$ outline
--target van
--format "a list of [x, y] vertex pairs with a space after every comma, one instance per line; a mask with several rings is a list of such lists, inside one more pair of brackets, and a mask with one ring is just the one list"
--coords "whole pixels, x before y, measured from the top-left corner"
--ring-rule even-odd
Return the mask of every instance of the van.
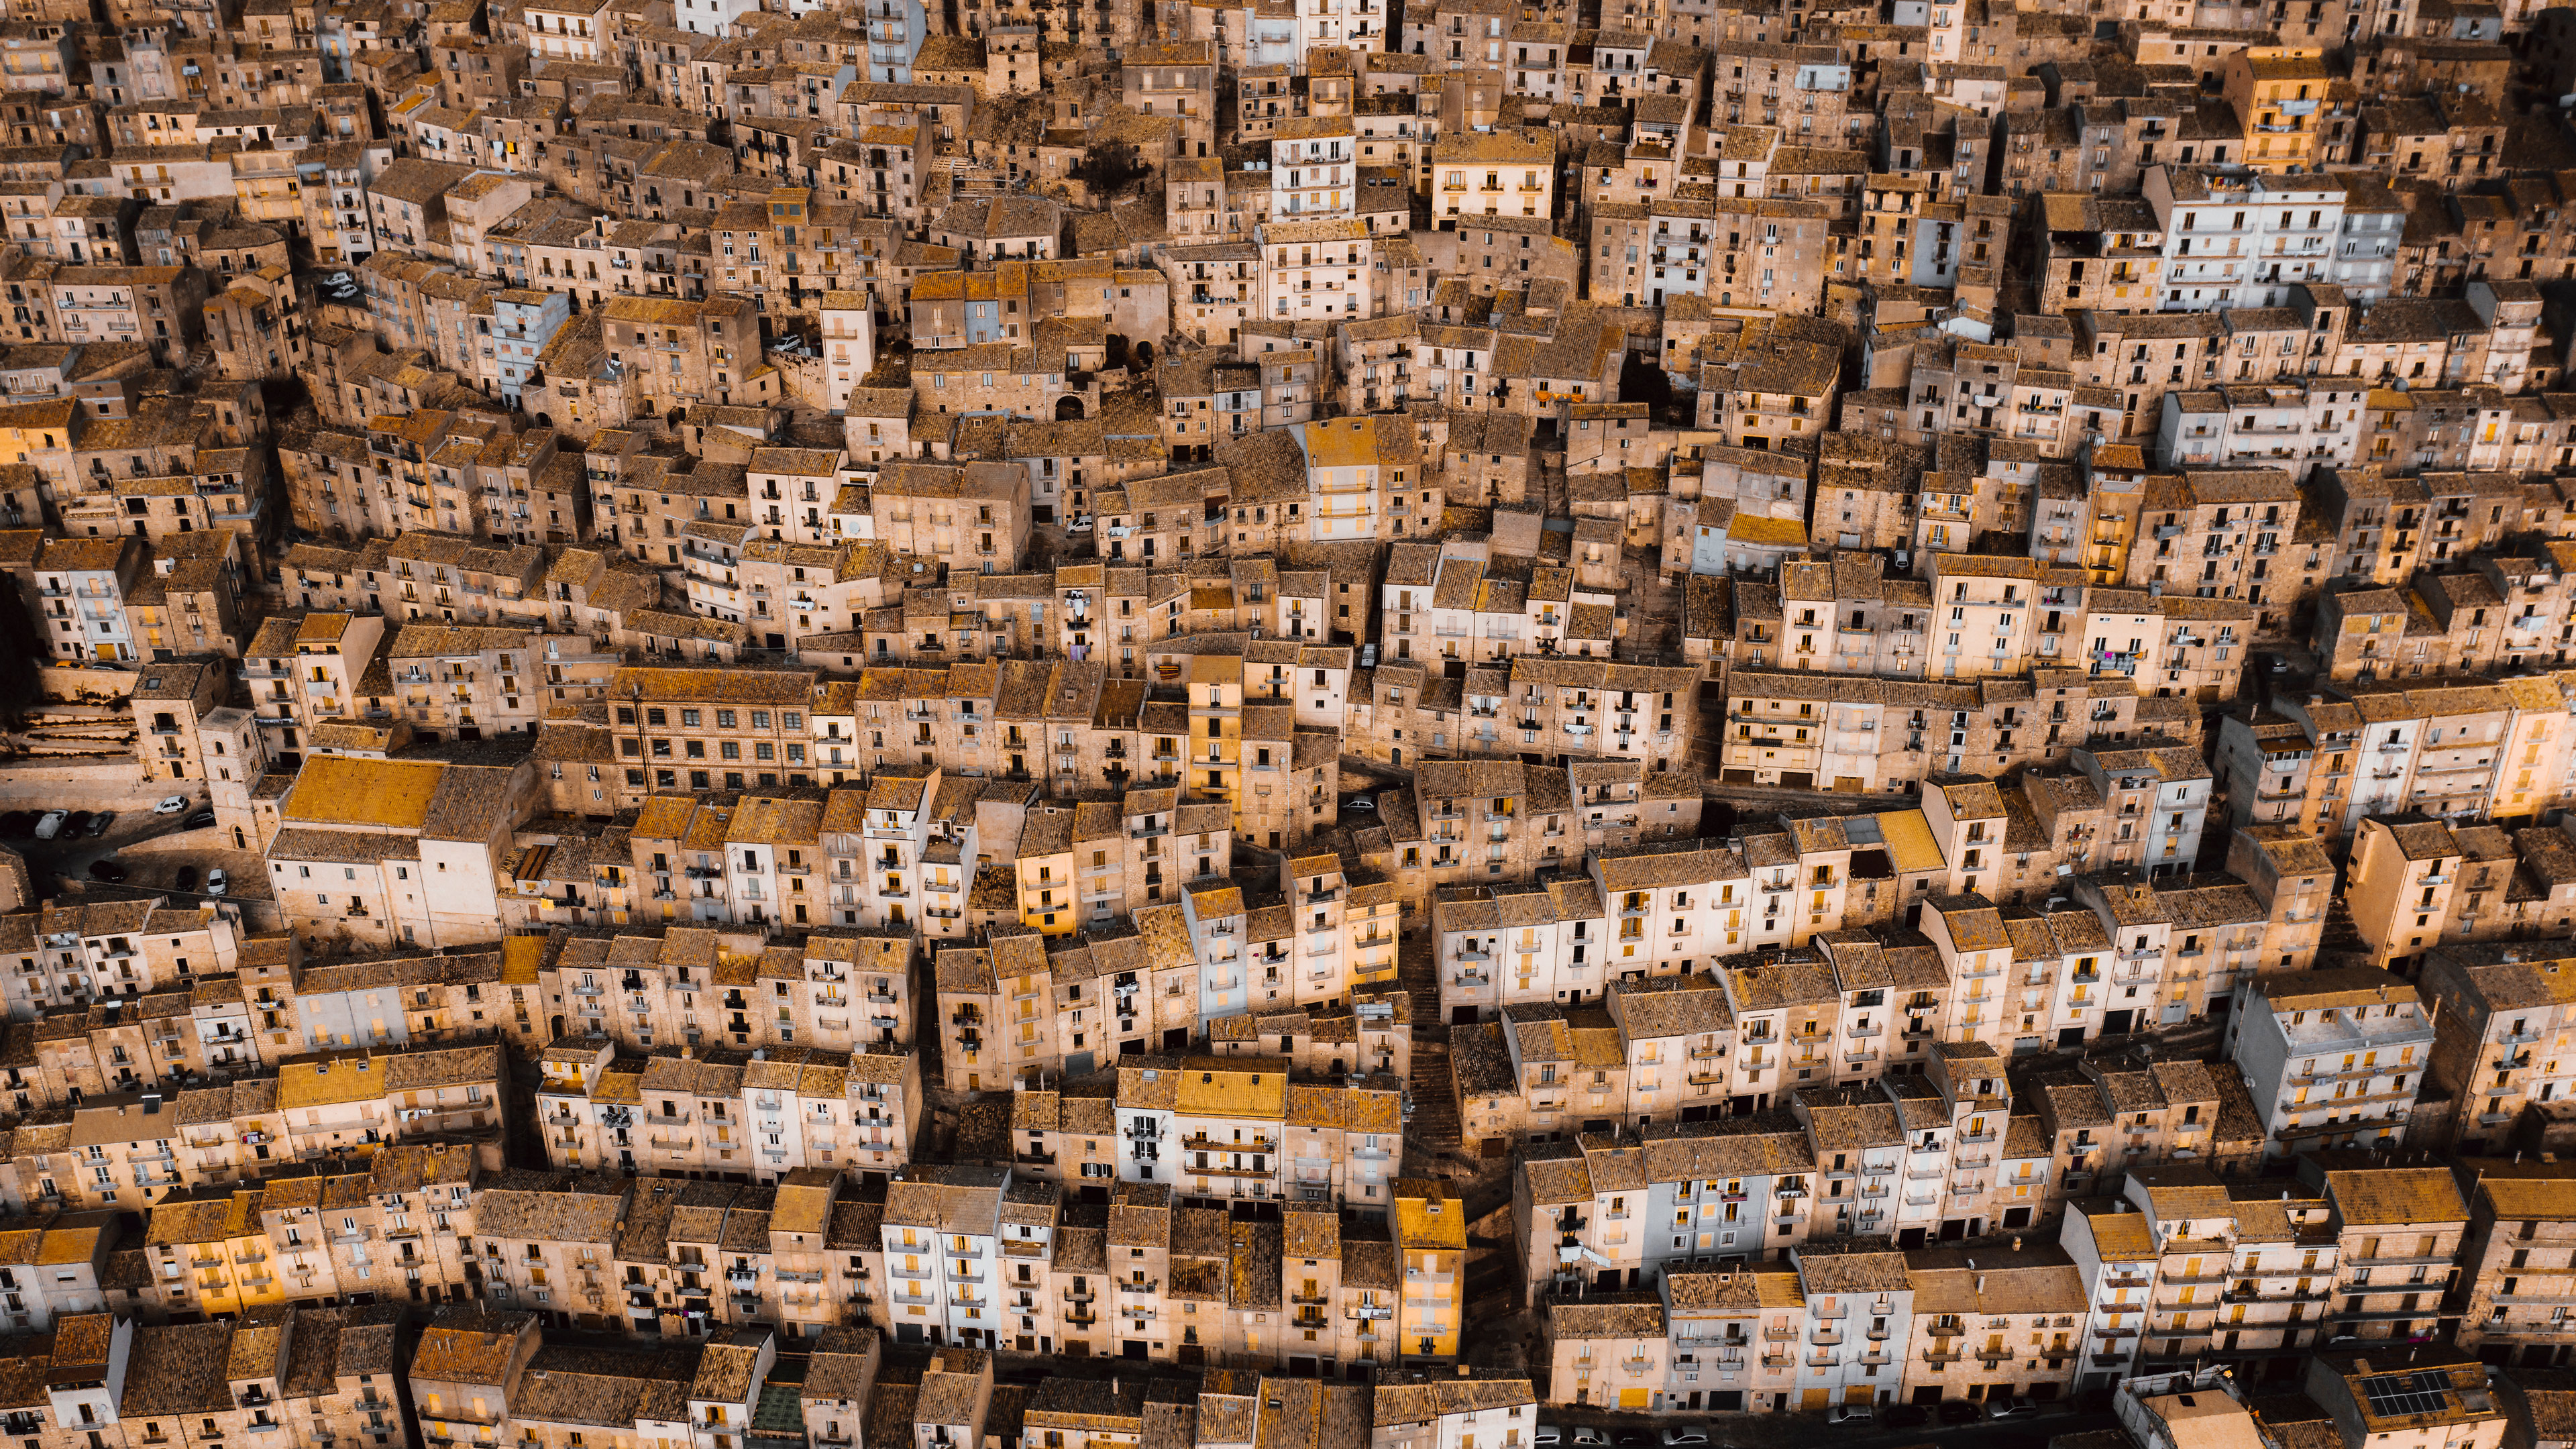
[[36, 838], [42, 840], [53, 840], [60, 834], [66, 821], [68, 812], [60, 810], [48, 811], [39, 822], [34, 833]]

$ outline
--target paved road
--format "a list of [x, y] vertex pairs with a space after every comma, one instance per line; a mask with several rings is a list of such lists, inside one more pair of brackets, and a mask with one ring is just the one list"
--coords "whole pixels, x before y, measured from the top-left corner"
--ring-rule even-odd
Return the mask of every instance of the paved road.
[[1346, 772], [1365, 775], [1388, 787], [1410, 784], [1413, 779], [1413, 771], [1360, 755], [1345, 753], [1338, 756], [1338, 765]]
[[1710, 1436], [1710, 1449], [1807, 1449], [1818, 1437], [1829, 1435], [1836, 1449], [1894, 1449], [1898, 1446], [1947, 1441], [1986, 1449], [2039, 1449], [2055, 1436], [2113, 1428], [2117, 1423], [2109, 1413], [2053, 1412], [2014, 1419], [2001, 1427], [1982, 1422], [1949, 1426], [1935, 1421], [1908, 1428], [1826, 1426], [1821, 1412], [1750, 1414], [1673, 1413], [1669, 1414], [1621, 1413], [1585, 1407], [1543, 1407], [1541, 1423], [1566, 1428], [1584, 1424], [1609, 1430], [1614, 1440], [1620, 1431], [1641, 1434], [1659, 1446], [1662, 1431], [1682, 1425], [1705, 1426]]
[[1735, 806], [1740, 813], [1783, 808], [1815, 808], [1850, 811], [1905, 807], [1920, 803], [1920, 796], [1901, 792], [1863, 793], [1805, 790], [1726, 783], [1711, 777], [1703, 782], [1703, 797]]
[[[72, 795], [10, 808], [115, 809], [118, 817], [105, 836], [37, 840], [25, 837], [4, 842], [26, 859], [32, 884], [40, 895], [52, 894], [52, 876], [61, 875], [87, 884], [90, 864], [136, 842], [177, 833], [187, 815], [206, 805], [203, 788], [177, 790], [164, 781], [153, 785], [132, 784], [121, 794], [85, 803]], [[190, 810], [168, 815], [153, 814], [155, 802], [177, 792], [189, 796]], [[216, 845], [218, 832], [209, 828], [202, 833], [210, 848]], [[126, 863], [142, 878], [144, 857]]]
[[[146, 810], [157, 800], [173, 792], [169, 782], [140, 783], [129, 776], [105, 779], [49, 780], [42, 778], [42, 762], [22, 759], [11, 767], [12, 773], [0, 773], [0, 810], [25, 809], [114, 809], [121, 812], [137, 806]], [[202, 800], [202, 786], [190, 792]], [[26, 767], [23, 775], [15, 773], [19, 765]]]

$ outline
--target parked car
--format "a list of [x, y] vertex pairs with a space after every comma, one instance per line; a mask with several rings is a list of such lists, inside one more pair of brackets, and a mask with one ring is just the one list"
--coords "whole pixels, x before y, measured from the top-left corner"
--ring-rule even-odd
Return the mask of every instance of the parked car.
[[1541, 1446], [1554, 1446], [1562, 1443], [1562, 1432], [1558, 1425], [1543, 1423], [1535, 1425], [1532, 1443]]
[[1642, 1429], [1617, 1429], [1612, 1436], [1615, 1449], [1651, 1449], [1653, 1438]]
[[1592, 1426], [1576, 1426], [1572, 1431], [1572, 1443], [1580, 1449], [1600, 1449], [1608, 1444], [1607, 1435], [1600, 1428]]
[[88, 874], [95, 880], [111, 883], [124, 882], [128, 877], [129, 871], [113, 857], [102, 857], [89, 865]]
[[70, 839], [79, 837], [85, 830], [91, 820], [91, 812], [80, 810], [73, 812], [64, 819], [59, 830], [59, 838]]
[[34, 830], [34, 838], [41, 840], [52, 840], [59, 836], [68, 818], [67, 812], [59, 810], [47, 812], [41, 819]]
[[1363, 813], [1372, 812], [1376, 809], [1374, 797], [1363, 795], [1353, 797], [1345, 801], [1340, 807], [1342, 811], [1352, 813]]
[[180, 892], [193, 892], [199, 881], [199, 873], [195, 866], [183, 865], [176, 874], [173, 883], [173, 889]]
[[1093, 516], [1086, 513], [1076, 515], [1067, 526], [1066, 533], [1071, 534], [1082, 534], [1091, 532], [1095, 526]]
[[1945, 1399], [1937, 1406], [1936, 1416], [1943, 1425], [1959, 1425], [1977, 1422], [1980, 1417], [1980, 1408], [1977, 1403], [1963, 1399]]
[[187, 809], [189, 802], [185, 796], [174, 795], [158, 801], [153, 809], [155, 814], [165, 815], [179, 813]]
[[117, 817], [117, 811], [103, 811], [94, 816], [89, 823], [86, 833], [92, 838], [103, 836], [111, 827]]
[[1985, 1417], [1991, 1421], [2037, 1414], [2041, 1406], [2035, 1401], [2015, 1398], [1987, 1399], [1984, 1408]]
[[1874, 1406], [1863, 1404], [1843, 1404], [1832, 1406], [1828, 1411], [1828, 1423], [1834, 1425], [1853, 1423], [1866, 1424], [1874, 1419]]
[[1910, 1428], [1927, 1424], [1931, 1418], [1930, 1410], [1920, 1405], [1898, 1404], [1889, 1406], [1884, 1412], [1883, 1421], [1889, 1428]]
[[212, 896], [221, 896], [225, 894], [228, 886], [227, 873], [221, 869], [213, 869], [208, 874], [205, 886], [205, 893]]
[[12, 811], [0, 815], [0, 838], [23, 839], [32, 835], [39, 818], [35, 812], [25, 811]]
[[1667, 1428], [1661, 1435], [1661, 1443], [1666, 1446], [1689, 1446], [1704, 1445], [1709, 1442], [1709, 1436], [1704, 1427], [1692, 1425]]
[[182, 822], [182, 828], [190, 830], [212, 827], [216, 822], [216, 815], [210, 808], [190, 815]]

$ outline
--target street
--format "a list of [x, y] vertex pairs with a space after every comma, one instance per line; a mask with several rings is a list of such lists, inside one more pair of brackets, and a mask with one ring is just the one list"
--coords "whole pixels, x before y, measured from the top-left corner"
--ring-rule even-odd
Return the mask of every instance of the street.
[[[1882, 1424], [1829, 1426], [1822, 1411], [1753, 1414], [1697, 1412], [1625, 1413], [1593, 1407], [1542, 1404], [1535, 1409], [1539, 1430], [1557, 1430], [1557, 1444], [1534, 1449], [1589, 1449], [1571, 1443], [1571, 1431], [1580, 1426], [1601, 1429], [1610, 1449], [1662, 1449], [1665, 1431], [1693, 1427], [1705, 1431], [1707, 1444], [1677, 1449], [1808, 1449], [1818, 1435], [1828, 1435], [1839, 1449], [1891, 1449], [1919, 1445], [1973, 1445], [1977, 1449], [2041, 1449], [2062, 1436], [2116, 1430], [2116, 1419], [2107, 1409], [2078, 1411], [2072, 1404], [2043, 1406], [2043, 1411], [1998, 1425], [1981, 1419], [1961, 1424], [1942, 1424], [1935, 1418], [1902, 1428]], [[1164, 1364], [1114, 1358], [1069, 1359], [1020, 1353], [1005, 1349], [994, 1355], [997, 1380], [1027, 1384], [1052, 1376], [1087, 1378], [1130, 1376], [1166, 1379], [1177, 1385], [1190, 1382], [1187, 1371]], [[1884, 1417], [1892, 1406], [1878, 1406], [1876, 1413]]]
[[[208, 905], [218, 898], [173, 890], [173, 881], [181, 866], [195, 866], [201, 883], [208, 870], [219, 867], [230, 872], [229, 897], [266, 894], [265, 872], [256, 853], [234, 849], [229, 833], [215, 827], [187, 830], [182, 822], [207, 804], [202, 785], [175, 790], [169, 782], [129, 782], [123, 790], [94, 789], [26, 803], [8, 802], [13, 809], [113, 809], [117, 817], [105, 836], [59, 836], [51, 841], [23, 837], [0, 841], [26, 859], [31, 889], [38, 895], [93, 900], [131, 899], [146, 894], [168, 895], [176, 907]], [[129, 871], [127, 881], [111, 884], [90, 879], [90, 864], [111, 855]], [[186, 794], [189, 809], [168, 815], [153, 814], [154, 804], [172, 794]]]
[[[92, 838], [85, 831], [76, 837], [65, 835], [49, 840], [22, 838], [3, 841], [26, 859], [31, 876], [40, 881], [50, 873], [85, 882], [90, 864], [138, 843], [177, 833], [188, 811], [165, 816], [153, 814], [153, 804], [175, 792], [162, 787], [148, 796], [132, 791], [88, 805], [59, 801], [15, 807], [28, 810], [113, 808], [117, 818], [105, 836]], [[202, 791], [191, 795], [190, 811], [203, 807]]]
[[[113, 809], [122, 812], [138, 806], [146, 811], [154, 801], [173, 792], [166, 782], [140, 782], [129, 774], [113, 775], [89, 770], [74, 778], [50, 778], [67, 772], [46, 770], [41, 763], [19, 762], [0, 772], [0, 809]], [[201, 800], [202, 788], [193, 792]]]
[[1732, 807], [1737, 813], [1758, 815], [1782, 809], [1818, 809], [1859, 813], [1919, 806], [1921, 797], [1897, 792], [1864, 794], [1727, 783], [1712, 778], [1703, 781], [1703, 796], [1715, 803]]
[[[1585, 1425], [1605, 1429], [1617, 1449], [1625, 1432], [1633, 1449], [1646, 1445], [1660, 1446], [1663, 1431], [1683, 1425], [1704, 1426], [1714, 1449], [1790, 1449], [1811, 1442], [1817, 1434], [1829, 1434], [1839, 1449], [1892, 1449], [1897, 1446], [1946, 1441], [1972, 1443], [1983, 1449], [2039, 1449], [2060, 1435], [2115, 1429], [2116, 1421], [2109, 1412], [2044, 1412], [1997, 1425], [1982, 1420], [1952, 1426], [1935, 1420], [1908, 1428], [1827, 1426], [1823, 1412], [1750, 1414], [1672, 1413], [1623, 1413], [1595, 1408], [1542, 1405], [1540, 1424], [1566, 1430]], [[1577, 1449], [1569, 1443], [1561, 1443], [1557, 1449]], [[1890, 1406], [1879, 1406], [1877, 1412], [1884, 1416]]]

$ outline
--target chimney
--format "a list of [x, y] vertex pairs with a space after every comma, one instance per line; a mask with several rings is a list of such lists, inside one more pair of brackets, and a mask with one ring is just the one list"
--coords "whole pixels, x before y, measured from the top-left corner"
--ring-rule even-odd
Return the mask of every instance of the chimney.
[[1986, 1275], [1979, 1273], [1975, 1279], [1975, 1292], [1981, 1299], [1985, 1292], [1986, 1280]]
[[1469, 1365], [1462, 1363], [1457, 1366], [1457, 1374], [1460, 1379], [1466, 1379], [1471, 1377], [1471, 1369]]

